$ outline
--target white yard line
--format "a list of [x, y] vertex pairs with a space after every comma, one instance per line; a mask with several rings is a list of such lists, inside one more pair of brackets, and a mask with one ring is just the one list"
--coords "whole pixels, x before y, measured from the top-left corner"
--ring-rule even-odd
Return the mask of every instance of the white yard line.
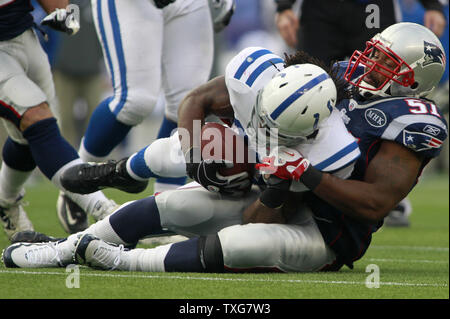
[[447, 247], [424, 246], [408, 246], [388, 245], [371, 245], [370, 244], [369, 249], [392, 249], [409, 250], [413, 250], [432, 251], [436, 251], [449, 252], [449, 248]]
[[[365, 282], [353, 281], [338, 281], [318, 280], [284, 279], [256, 279], [234, 278], [208, 277], [175, 276], [165, 275], [130, 275], [118, 273], [90, 273], [80, 272], [81, 277], [92, 277], [115, 278], [164, 279], [196, 280], [199, 281], [212, 281], [245, 282], [259, 282], [282, 283], [295, 283], [306, 284], [310, 283], [317, 284], [358, 285], [365, 285]], [[422, 287], [448, 287], [448, 284], [442, 283], [443, 284], [433, 283], [419, 283], [397, 282], [384, 282], [380, 281], [380, 286], [399, 286]], [[69, 273], [61, 272], [51, 272], [47, 271], [43, 272], [35, 271], [11, 270], [0, 270], [0, 274], [46, 275], [52, 275], [67, 276]]]
[[430, 263], [443, 264], [447, 264], [450, 262], [447, 260], [420, 260], [400, 259], [395, 259], [375, 258], [365, 258], [361, 260], [364, 261], [383, 262], [396, 262], [415, 263]]

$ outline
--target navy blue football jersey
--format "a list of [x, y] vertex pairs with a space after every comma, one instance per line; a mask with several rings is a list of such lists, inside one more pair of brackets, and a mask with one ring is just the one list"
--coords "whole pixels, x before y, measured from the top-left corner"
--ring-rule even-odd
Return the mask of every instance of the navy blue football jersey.
[[0, 41], [3, 41], [11, 39], [21, 34], [26, 30], [33, 26], [33, 18], [31, 14], [33, 10], [30, 0], [0, 0]]
[[[359, 96], [352, 99], [345, 99], [336, 105], [349, 132], [357, 139], [361, 154], [356, 163], [350, 179], [363, 180], [369, 164], [378, 151], [382, 141], [387, 140], [395, 142], [421, 155], [423, 159], [423, 167], [433, 158], [439, 155], [442, 145], [448, 134], [448, 128], [447, 123], [442, 113], [433, 101], [421, 98], [403, 97], [383, 97], [367, 99]], [[370, 243], [372, 233], [376, 231], [383, 224], [375, 225], [365, 224], [349, 217], [312, 194], [309, 194], [308, 201], [315, 214], [317, 223], [327, 243], [337, 254], [342, 263], [351, 266], [354, 261], [362, 257]], [[338, 64], [341, 75], [345, 70], [347, 63]]]

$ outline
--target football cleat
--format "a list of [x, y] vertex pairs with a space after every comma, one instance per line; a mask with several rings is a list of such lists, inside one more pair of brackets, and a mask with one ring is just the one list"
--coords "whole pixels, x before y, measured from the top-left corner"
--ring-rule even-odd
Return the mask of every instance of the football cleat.
[[9, 268], [30, 268], [63, 267], [73, 262], [73, 249], [70, 249], [70, 245], [63, 245], [61, 244], [66, 243], [67, 239], [55, 242], [39, 243], [14, 243], [2, 251], [2, 260], [5, 266]]
[[0, 199], [0, 219], [3, 225], [4, 230], [8, 238], [11, 239], [14, 234], [21, 231], [34, 230], [32, 223], [29, 219], [26, 213], [23, 208], [21, 199], [24, 197], [22, 193], [16, 200], [12, 201], [8, 201]]
[[79, 240], [76, 246], [75, 253], [75, 259], [77, 263], [87, 265], [93, 268], [107, 270], [129, 270], [129, 263], [126, 257], [126, 251], [129, 251], [122, 245], [117, 245], [108, 243], [90, 234], [84, 234]]
[[111, 214], [121, 206], [117, 204], [116, 204], [114, 200], [109, 200], [103, 201], [105, 200], [99, 200], [95, 205], [93, 210], [91, 214], [97, 222], [98, 221], [103, 219]]
[[388, 227], [409, 227], [410, 225], [409, 216], [411, 215], [412, 211], [412, 206], [410, 201], [408, 198], [404, 198], [385, 218], [384, 221], [384, 225]]
[[74, 202], [66, 195], [60, 191], [57, 202], [57, 214], [59, 221], [63, 228], [67, 233], [71, 234], [85, 230], [88, 226], [88, 218], [86, 212], [78, 205]]
[[57, 238], [50, 236], [46, 235], [42, 233], [30, 230], [26, 230], [28, 231], [23, 231], [15, 233], [10, 239], [11, 243], [35, 243], [50, 242], [54, 242], [62, 240], [64, 238]]
[[123, 159], [118, 161], [111, 160], [104, 163], [85, 163], [73, 166], [65, 170], [61, 177], [61, 185], [67, 190], [75, 193], [86, 194], [90, 193], [109, 187], [115, 188], [128, 193], [139, 193], [147, 189], [148, 181], [139, 181], [132, 178], [127, 172], [126, 167], [127, 158]]

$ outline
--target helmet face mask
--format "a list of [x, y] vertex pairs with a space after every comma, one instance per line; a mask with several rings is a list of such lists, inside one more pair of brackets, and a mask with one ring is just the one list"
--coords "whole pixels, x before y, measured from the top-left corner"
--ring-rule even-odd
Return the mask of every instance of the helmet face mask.
[[364, 51], [355, 51], [351, 57], [343, 78], [352, 85], [358, 88], [362, 96], [373, 95], [385, 97], [390, 96], [406, 96], [425, 97], [437, 86], [445, 69], [445, 55], [442, 45], [437, 37], [428, 28], [414, 23], [402, 22], [390, 26], [381, 33], [374, 36], [371, 40], [366, 42], [366, 47]]
[[[344, 77], [349, 83], [362, 89], [373, 91], [382, 91], [388, 83], [394, 82], [406, 87], [410, 86], [414, 84], [414, 70], [400, 57], [388, 47], [384, 45], [381, 40], [372, 39], [371, 41], [367, 41], [365, 50], [363, 52], [356, 50], [351, 57], [346, 71]], [[364, 73], [356, 79], [352, 80], [353, 75], [359, 66], [364, 66]], [[376, 77], [384, 79], [378, 83], [374, 83], [373, 78]], [[374, 58], [375, 54], [379, 55], [376, 60]], [[376, 84], [371, 86], [371, 83]]]

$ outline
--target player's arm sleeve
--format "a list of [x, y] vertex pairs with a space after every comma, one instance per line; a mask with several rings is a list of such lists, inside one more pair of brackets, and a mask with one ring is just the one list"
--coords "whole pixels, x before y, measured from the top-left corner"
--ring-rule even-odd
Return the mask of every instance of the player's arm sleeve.
[[433, 158], [438, 156], [442, 148], [443, 143], [447, 137], [448, 133], [447, 125], [444, 118], [440, 118], [430, 115], [408, 115], [397, 118], [391, 122], [389, 126], [381, 137], [383, 139], [394, 141], [410, 149], [425, 158]]

